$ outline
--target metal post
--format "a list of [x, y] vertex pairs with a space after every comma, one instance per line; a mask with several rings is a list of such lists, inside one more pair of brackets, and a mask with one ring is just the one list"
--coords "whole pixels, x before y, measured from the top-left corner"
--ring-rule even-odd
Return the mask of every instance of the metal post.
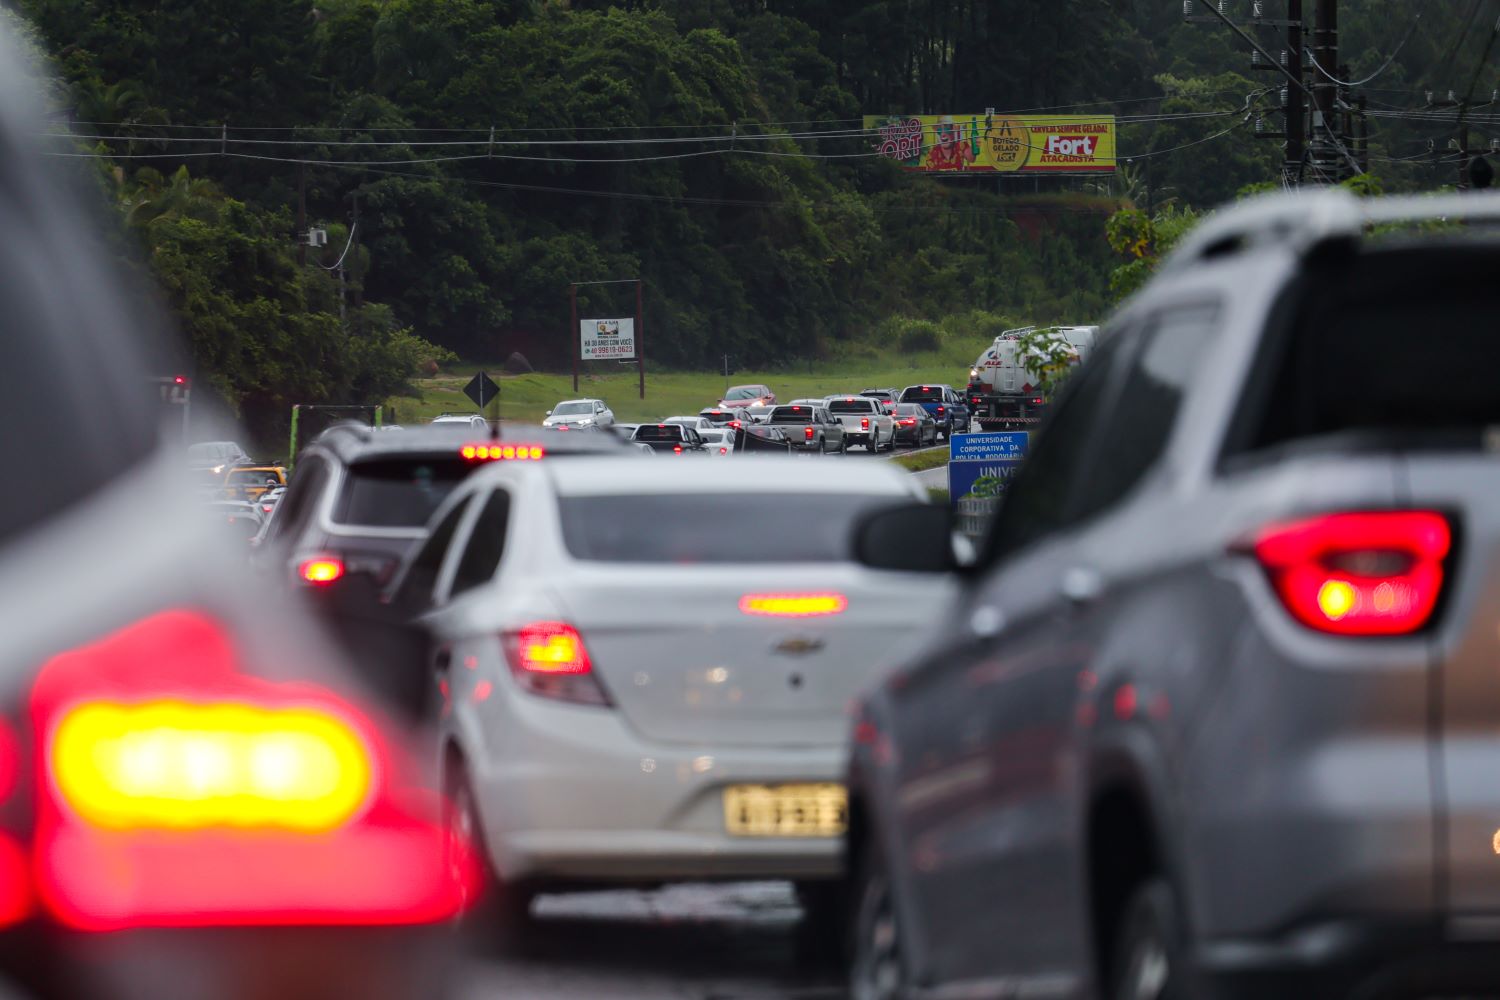
[[182, 432], [183, 444], [186, 445], [190, 442], [189, 421], [191, 392], [191, 384], [183, 386], [182, 419]]
[[355, 190], [352, 195], [352, 216], [351, 235], [353, 259], [350, 263], [353, 273], [355, 320], [355, 330], [358, 334], [360, 327], [360, 316], [363, 305], [363, 281], [359, 262], [360, 248], [360, 235], [359, 231], [360, 219], [359, 191]]
[[643, 330], [643, 281], [637, 280], [635, 339], [638, 363], [639, 387], [639, 398], [645, 400], [645, 380]]
[[[1295, 86], [1288, 86], [1288, 99], [1285, 111], [1287, 136], [1286, 153], [1288, 180], [1294, 183], [1300, 181], [1301, 165], [1306, 154], [1306, 106], [1304, 94]], [[1288, 20], [1292, 22], [1287, 29], [1288, 72], [1299, 82], [1304, 79], [1303, 58], [1303, 0], [1288, 0]]]
[[577, 284], [569, 284], [571, 324], [568, 336], [572, 346], [573, 368], [573, 390], [576, 395], [578, 391], [579, 383], [579, 369], [581, 348], [577, 307]]

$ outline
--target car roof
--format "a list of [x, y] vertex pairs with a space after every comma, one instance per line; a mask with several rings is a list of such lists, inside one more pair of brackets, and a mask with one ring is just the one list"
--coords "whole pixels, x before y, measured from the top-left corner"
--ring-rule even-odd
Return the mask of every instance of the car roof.
[[[490, 440], [490, 432], [475, 433], [476, 429], [460, 424], [450, 423], [445, 425], [426, 425], [407, 428], [409, 432], [398, 435], [377, 434], [373, 428], [351, 424], [338, 425], [326, 431], [315, 440], [314, 445], [329, 452], [344, 463], [389, 457], [450, 452], [456, 456], [463, 444]], [[502, 443], [533, 442], [555, 453], [618, 452], [620, 445], [612, 435], [596, 435], [554, 430], [534, 425], [501, 424], [498, 438]]]
[[587, 403], [602, 402], [602, 400], [591, 397], [584, 397], [580, 398], [562, 400], [555, 404], [555, 406], [561, 406], [570, 403]]
[[549, 475], [559, 494], [566, 496], [711, 493], [730, 492], [738, 494], [835, 493], [870, 493], [902, 497], [912, 495], [904, 473], [887, 463], [849, 461], [845, 462], [811, 463], [775, 457], [737, 459], [733, 464], [698, 461], [643, 463], [632, 457], [531, 467]]

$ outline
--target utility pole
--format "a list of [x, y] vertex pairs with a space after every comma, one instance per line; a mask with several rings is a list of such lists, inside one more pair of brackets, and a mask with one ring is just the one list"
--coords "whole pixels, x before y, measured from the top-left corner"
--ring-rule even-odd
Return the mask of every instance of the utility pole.
[[[1289, 84], [1285, 88], [1287, 98], [1284, 104], [1287, 136], [1283, 174], [1289, 184], [1300, 184], [1306, 152], [1306, 123], [1304, 94], [1296, 87]], [[1299, 82], [1305, 79], [1303, 61], [1303, 0], [1288, 0], [1287, 29], [1287, 69], [1292, 78]]]
[[298, 260], [299, 266], [305, 266], [307, 262], [307, 243], [306, 192], [306, 164], [299, 164], [298, 181], [297, 241], [299, 245]]
[[360, 265], [360, 235], [359, 231], [360, 221], [360, 193], [357, 188], [352, 194], [352, 247], [353, 259], [351, 263], [353, 270], [354, 299], [356, 332], [359, 332], [361, 310], [363, 305], [363, 283]]
[[1333, 135], [1337, 121], [1338, 85], [1328, 77], [1338, 70], [1338, 33], [1337, 0], [1316, 0], [1316, 8], [1313, 47], [1316, 64], [1324, 70], [1316, 74], [1312, 89], [1314, 103], [1313, 118], [1313, 160], [1317, 179], [1324, 183], [1336, 183], [1342, 179], [1341, 158]]

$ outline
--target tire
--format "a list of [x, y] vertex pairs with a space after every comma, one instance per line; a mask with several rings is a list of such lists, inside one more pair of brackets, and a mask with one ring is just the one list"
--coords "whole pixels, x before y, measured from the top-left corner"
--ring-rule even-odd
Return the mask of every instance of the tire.
[[903, 938], [886, 862], [873, 836], [867, 841], [848, 899], [849, 910], [850, 952], [848, 994], [850, 1000], [904, 1000], [908, 992], [909, 971], [906, 966]]
[[795, 890], [803, 915], [797, 929], [796, 943], [798, 963], [805, 968], [831, 971], [847, 968], [848, 950], [847, 920], [849, 912], [847, 883], [842, 880], [796, 882]]
[[1179, 919], [1180, 910], [1175, 893], [1166, 881], [1157, 878], [1145, 882], [1131, 897], [1125, 908], [1111, 962], [1109, 998], [1113, 1000], [1185, 1000], [1191, 992], [1185, 981], [1187, 972], [1183, 935]]
[[838, 453], [842, 456], [847, 456], [849, 448], [847, 436], [841, 438], [840, 445]]
[[530, 910], [535, 893], [524, 885], [506, 882], [495, 872], [485, 847], [480, 815], [467, 776], [460, 770], [448, 779], [444, 819], [445, 831], [444, 846], [450, 867], [466, 863], [477, 870], [471, 878], [463, 879], [477, 890], [476, 897], [457, 920], [457, 928], [465, 946], [479, 952], [504, 955], [524, 953], [535, 941], [535, 929]]

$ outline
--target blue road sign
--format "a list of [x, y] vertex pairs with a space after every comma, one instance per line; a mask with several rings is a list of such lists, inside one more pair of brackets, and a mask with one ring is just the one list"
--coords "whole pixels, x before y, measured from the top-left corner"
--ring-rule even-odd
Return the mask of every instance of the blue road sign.
[[1030, 432], [1021, 431], [953, 435], [950, 441], [950, 458], [948, 469], [950, 500], [954, 504], [971, 493], [976, 482], [982, 478], [993, 477], [1000, 480], [999, 490], [994, 495], [1003, 489], [1025, 458], [1028, 449]]

